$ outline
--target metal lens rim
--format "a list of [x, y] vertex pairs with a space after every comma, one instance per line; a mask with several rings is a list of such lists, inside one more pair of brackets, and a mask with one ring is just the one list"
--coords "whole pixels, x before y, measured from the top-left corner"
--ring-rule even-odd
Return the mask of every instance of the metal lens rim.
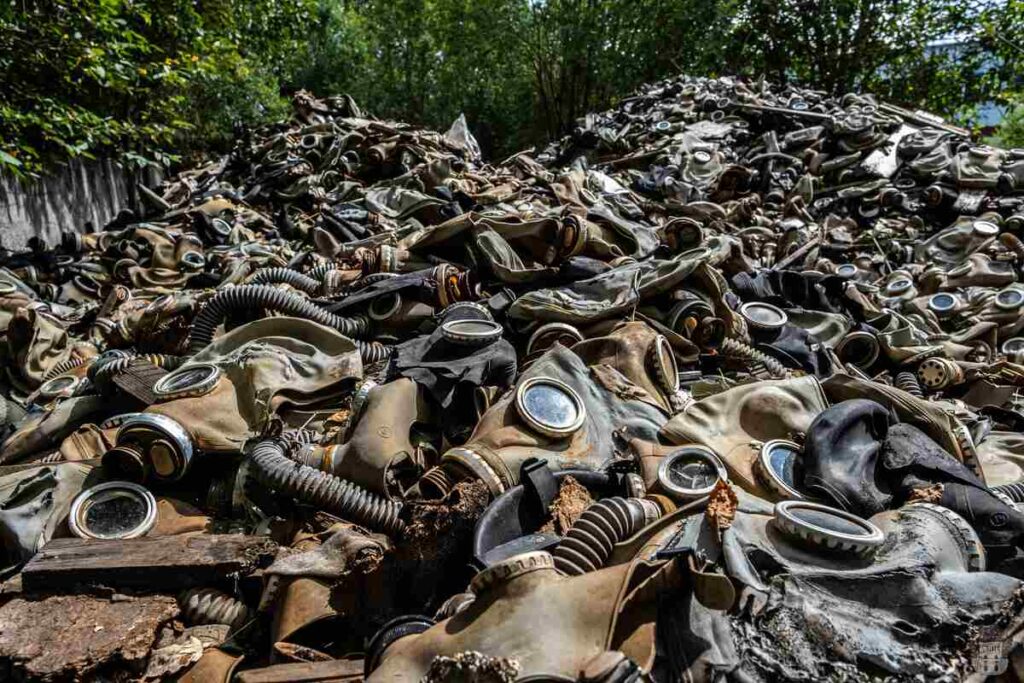
[[[551, 322], [538, 327], [531, 335], [527, 343], [526, 352], [528, 356], [535, 351], [539, 342], [549, 335], [553, 335], [558, 338], [567, 337], [572, 337], [578, 342], [583, 341], [584, 338], [577, 328], [567, 323], [555, 322]], [[550, 348], [551, 344], [545, 347], [545, 349]]]
[[[559, 380], [548, 377], [533, 377], [522, 382], [516, 390], [515, 403], [518, 414], [533, 430], [545, 435], [558, 438], [569, 436], [579, 430], [585, 421], [587, 414], [586, 407], [578, 393], [569, 385]], [[576, 409], [577, 414], [572, 423], [565, 427], [552, 426], [542, 421], [530, 413], [525, 404], [526, 395], [531, 389], [541, 385], [545, 385], [556, 389], [569, 397]]]
[[[1002, 310], [1015, 310], [1024, 305], [1024, 290], [1012, 287], [1004, 289], [997, 293], [995, 297], [995, 305]], [[1016, 295], [1012, 301], [1006, 301], [1004, 295]]]
[[1014, 337], [1004, 341], [1000, 348], [1001, 352], [1005, 355], [1010, 355], [1024, 351], [1024, 337]]
[[[206, 363], [200, 363], [182, 367], [166, 375], [156, 382], [153, 388], [154, 394], [161, 398], [169, 398], [185, 396], [196, 396], [208, 394], [219, 382], [221, 375], [221, 369], [215, 365]], [[205, 375], [189, 384], [182, 386], [175, 386], [176, 381], [180, 381], [182, 377], [196, 371], [205, 372]]]
[[81, 382], [81, 378], [65, 375], [56, 377], [42, 384], [38, 391], [39, 395], [48, 398], [52, 398], [70, 396]]
[[678, 367], [670, 343], [664, 335], [658, 335], [654, 342], [654, 361], [656, 365], [656, 373], [662, 385], [660, 388], [667, 393], [673, 394], [679, 390]]
[[999, 234], [999, 227], [990, 221], [982, 220], [977, 220], [972, 223], [972, 228], [976, 234], [987, 236], [993, 236]]
[[845, 362], [850, 362], [863, 369], [869, 367], [876, 361], [879, 356], [881, 351], [879, 341], [875, 336], [868, 332], [859, 330], [848, 333], [837, 345], [835, 351], [841, 357], [843, 350], [849, 345], [857, 341], [864, 341], [870, 344], [871, 349], [866, 358], [860, 359], [856, 363], [852, 360]]
[[[389, 319], [401, 308], [403, 301], [400, 293], [396, 291], [377, 297], [371, 304], [368, 311], [370, 319], [381, 321]], [[390, 300], [390, 306], [386, 305]]]
[[913, 280], [907, 277], [899, 277], [886, 284], [885, 289], [886, 294], [893, 296], [898, 296], [910, 290], [913, 286]]
[[[148, 533], [156, 523], [158, 512], [155, 498], [149, 490], [133, 482], [116, 481], [103, 483], [82, 491], [72, 502], [68, 522], [71, 531], [79, 538], [109, 540], [138, 538]], [[125, 533], [114, 535], [102, 535], [91, 532], [85, 523], [85, 517], [91, 503], [102, 494], [109, 494], [113, 492], [126, 493], [143, 503], [146, 513], [141, 522]]]
[[[864, 547], [880, 546], [884, 541], [885, 535], [877, 526], [868, 520], [853, 514], [824, 504], [807, 501], [789, 500], [776, 503], [774, 510], [774, 518], [795, 527], [823, 536], [854, 543]], [[793, 510], [809, 510], [830, 515], [862, 529], [864, 533], [860, 534], [852, 534], [825, 528], [796, 515]]]
[[928, 306], [933, 312], [944, 313], [954, 310], [957, 306], [958, 302], [956, 295], [950, 293], [942, 292], [931, 296], [928, 302]]
[[[744, 319], [753, 327], [763, 329], [777, 329], [785, 326], [788, 322], [788, 315], [780, 308], [771, 304], [760, 302], [749, 302], [742, 305], [739, 310]], [[773, 315], [777, 316], [778, 320], [773, 322], [767, 322], [755, 319], [751, 311], [757, 309], [768, 310]]]
[[[456, 320], [446, 321], [441, 326], [443, 335], [450, 341], [475, 344], [498, 339], [503, 335], [503, 327], [498, 323], [492, 320], [460, 318]], [[468, 324], [475, 325], [483, 325], [490, 328], [486, 331], [468, 331], [457, 329]]]
[[728, 472], [721, 460], [715, 452], [706, 447], [698, 445], [688, 445], [671, 452], [663, 458], [658, 468], [658, 480], [663, 488], [685, 500], [693, 500], [709, 494], [717, 484], [717, 480], [710, 485], [699, 489], [689, 489], [671, 482], [670, 471], [675, 462], [684, 457], [691, 459], [703, 460], [713, 466], [718, 475], [718, 480], [728, 481]]
[[158, 432], [160, 436], [167, 439], [177, 447], [182, 465], [181, 469], [168, 479], [173, 480], [182, 478], [189, 467], [193, 453], [193, 446], [191, 438], [183, 426], [175, 420], [167, 416], [155, 413], [136, 413], [125, 419], [118, 431], [115, 441], [115, 445], [120, 446], [128, 442], [127, 438], [134, 432], [140, 430], [148, 430]]

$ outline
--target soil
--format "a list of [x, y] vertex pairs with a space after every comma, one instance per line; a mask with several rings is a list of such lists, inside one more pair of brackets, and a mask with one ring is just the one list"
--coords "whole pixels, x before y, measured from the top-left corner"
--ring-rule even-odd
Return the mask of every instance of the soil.
[[558, 497], [554, 500], [549, 509], [551, 518], [541, 527], [540, 532], [553, 532], [563, 536], [582, 514], [594, 501], [587, 489], [571, 476], [567, 476], [562, 479]]

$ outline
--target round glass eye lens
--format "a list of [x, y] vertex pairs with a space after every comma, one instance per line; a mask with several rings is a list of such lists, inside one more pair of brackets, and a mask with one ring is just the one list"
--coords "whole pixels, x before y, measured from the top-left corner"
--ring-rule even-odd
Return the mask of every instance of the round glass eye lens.
[[768, 458], [771, 469], [778, 477], [788, 485], [792, 486], [797, 479], [799, 458], [797, 453], [788, 447], [780, 446], [775, 446], [768, 452]]
[[930, 306], [933, 310], [944, 311], [952, 309], [955, 305], [955, 300], [953, 296], [948, 294], [935, 294], [930, 300]]
[[668, 472], [670, 482], [681, 488], [693, 490], [703, 490], [713, 485], [718, 478], [718, 471], [711, 463], [703, 460], [680, 461], [670, 467]]
[[539, 384], [529, 388], [523, 395], [523, 405], [530, 415], [539, 422], [553, 429], [568, 429], [575, 423], [579, 416], [578, 408], [575, 403], [566, 393], [555, 387], [543, 384]]
[[44, 395], [56, 395], [73, 387], [78, 380], [73, 377], [62, 377], [46, 382], [40, 389], [40, 393]]
[[482, 320], [460, 320], [449, 323], [449, 329], [453, 332], [470, 336], [478, 336], [489, 335], [495, 332], [496, 326], [494, 322]]
[[232, 226], [224, 220], [220, 218], [214, 218], [211, 222], [212, 229], [218, 234], [224, 236], [228, 235], [232, 231]]
[[984, 236], [990, 236], [998, 234], [999, 230], [997, 225], [989, 221], [982, 221], [981, 220], [973, 222], [973, 230], [978, 234]]
[[167, 391], [177, 391], [191, 387], [201, 382], [209, 377], [211, 371], [207, 368], [198, 368], [184, 371], [177, 374], [166, 383], [163, 388]]
[[758, 302], [753, 302], [743, 305], [740, 309], [740, 314], [752, 324], [756, 326], [768, 328], [776, 328], [788, 323], [788, 316], [780, 309], [772, 305]]
[[886, 287], [887, 293], [894, 295], [899, 294], [908, 290], [911, 288], [913, 284], [911, 280], [905, 278], [902, 278], [891, 281]]
[[143, 501], [136, 497], [125, 493], [112, 493], [109, 497], [98, 499], [88, 506], [84, 516], [85, 526], [92, 534], [100, 538], [117, 538], [133, 530], [143, 523], [147, 514], [147, 508]]
[[1024, 301], [1024, 294], [1020, 290], [1012, 289], [1006, 289], [997, 294], [996, 301], [999, 306], [1003, 308], [1018, 308]]
[[1016, 337], [1017, 338], [1012, 338], [1003, 343], [1001, 349], [1004, 354], [1014, 354], [1024, 351], [1024, 338]]

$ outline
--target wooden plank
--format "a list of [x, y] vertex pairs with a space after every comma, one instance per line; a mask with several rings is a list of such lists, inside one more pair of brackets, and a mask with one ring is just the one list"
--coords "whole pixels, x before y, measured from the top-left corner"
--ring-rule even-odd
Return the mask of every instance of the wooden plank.
[[240, 672], [235, 679], [240, 683], [288, 683], [292, 682], [315, 683], [359, 681], [363, 679], [363, 660], [332, 660], [330, 661], [308, 662], [282, 664]]
[[236, 573], [247, 574], [270, 559], [276, 550], [276, 544], [267, 538], [237, 534], [185, 534], [173, 536], [124, 540], [95, 540], [64, 538], [52, 540], [28, 562], [22, 571], [22, 580], [25, 591], [71, 587], [84, 584], [143, 588], [163, 592], [190, 586], [206, 584]]

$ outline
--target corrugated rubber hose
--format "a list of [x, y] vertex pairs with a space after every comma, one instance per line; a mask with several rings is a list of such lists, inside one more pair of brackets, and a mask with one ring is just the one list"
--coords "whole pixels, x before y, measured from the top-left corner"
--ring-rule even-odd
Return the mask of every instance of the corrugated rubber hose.
[[[604, 499], [588, 507], [575, 522], [552, 552], [556, 568], [568, 575], [579, 575], [603, 567], [611, 555], [614, 545], [631, 536], [645, 526], [648, 519], [643, 501], [636, 498], [613, 497]], [[657, 507], [651, 506], [652, 511]]]
[[115, 376], [125, 371], [135, 360], [145, 360], [157, 366], [170, 371], [182, 365], [186, 361], [184, 357], [166, 354], [135, 354], [130, 352], [126, 354], [95, 361], [90, 367], [87, 373], [89, 380], [102, 391]]
[[242, 602], [219, 590], [211, 588], [193, 588], [185, 591], [178, 596], [179, 605], [182, 611], [183, 621], [189, 625], [222, 624], [230, 626], [232, 630], [236, 630], [247, 622], [251, 617], [251, 610]]
[[322, 289], [320, 281], [287, 267], [273, 267], [259, 270], [249, 277], [245, 284], [267, 285], [283, 283], [311, 295], [318, 295]]
[[722, 342], [720, 349], [721, 353], [727, 357], [742, 359], [762, 364], [771, 375], [776, 378], [788, 378], [790, 374], [783, 364], [776, 359], [739, 340], [726, 337]]
[[[274, 311], [285, 315], [304, 318], [334, 329], [349, 337], [361, 337], [369, 332], [369, 322], [364, 318], [344, 318], [323, 309], [295, 294], [265, 285], [242, 285], [221, 290], [209, 300], [193, 322], [190, 337], [190, 352], [194, 354], [206, 347], [212, 340], [216, 329], [230, 312], [254, 308]], [[375, 342], [354, 341], [365, 363], [372, 363], [389, 358], [394, 348]]]
[[43, 379], [44, 382], [54, 378], [82, 365], [89, 359], [81, 357], [76, 357], [67, 359], [54, 366], [44, 374]]
[[1020, 480], [1016, 482], [992, 487], [991, 490], [995, 492], [1001, 493], [1007, 496], [1015, 503], [1024, 503], [1024, 480]]
[[374, 530], [394, 534], [404, 529], [404, 523], [400, 518], [403, 503], [388, 500], [338, 477], [295, 462], [287, 457], [284, 446], [279, 440], [269, 439], [257, 443], [252, 449], [249, 456], [253, 475], [261, 484], [282, 494], [286, 494], [334, 515], [350, 520]]
[[904, 371], [896, 374], [895, 381], [896, 387], [918, 398], [923, 398], [923, 391], [917, 378], [914, 373]]

